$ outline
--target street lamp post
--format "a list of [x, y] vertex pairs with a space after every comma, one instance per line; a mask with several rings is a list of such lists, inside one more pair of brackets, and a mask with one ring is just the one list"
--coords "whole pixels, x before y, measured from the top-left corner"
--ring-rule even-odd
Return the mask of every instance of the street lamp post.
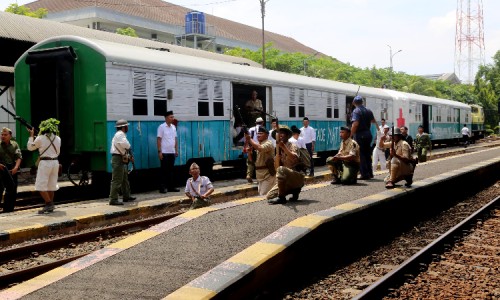
[[265, 9], [265, 4], [270, 0], [259, 0], [260, 2], [261, 8], [262, 26], [262, 67], [265, 68], [265, 32], [264, 27]]
[[403, 50], [400, 50], [396, 51], [393, 55], [392, 51], [392, 47], [390, 45], [386, 45], [389, 47], [390, 51], [390, 81], [389, 88], [392, 88], [392, 82], [393, 66], [393, 57], [397, 54], [401, 52]]

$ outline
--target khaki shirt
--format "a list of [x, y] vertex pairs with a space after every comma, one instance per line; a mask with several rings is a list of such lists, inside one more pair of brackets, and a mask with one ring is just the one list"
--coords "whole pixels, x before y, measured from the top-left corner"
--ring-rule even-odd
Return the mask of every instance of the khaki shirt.
[[[299, 163], [298, 153], [298, 149], [296, 145], [291, 143], [292, 142], [287, 142], [285, 145], [291, 153], [291, 155], [287, 155], [285, 151], [281, 151], [280, 161], [282, 166], [292, 169]], [[279, 151], [279, 147], [277, 146], [275, 151]]]
[[257, 180], [263, 180], [267, 179], [270, 175], [270, 174], [267, 168], [258, 168], [261, 167], [265, 167], [266, 165], [266, 160], [270, 159], [274, 159], [274, 147], [273, 143], [269, 140], [264, 140], [266, 141], [260, 142], [260, 144], [262, 148], [261, 150], [257, 150], [257, 158], [255, 163], [256, 169], [256, 176]]
[[[394, 144], [394, 147], [397, 155], [410, 159], [412, 158], [411, 153], [411, 148], [409, 144], [406, 141], [402, 140], [401, 140]], [[388, 142], [384, 143], [384, 148], [391, 148], [391, 146], [392, 142]]]
[[342, 156], [351, 155], [355, 156], [356, 157], [354, 161], [358, 163], [360, 163], [360, 150], [359, 146], [357, 142], [351, 138], [346, 139], [346, 140], [341, 142], [340, 148], [338, 153]]
[[22, 154], [17, 142], [11, 140], [9, 145], [3, 142], [1, 142], [0, 153], [0, 163], [7, 164], [15, 164], [17, 160], [18, 159], [22, 159]]

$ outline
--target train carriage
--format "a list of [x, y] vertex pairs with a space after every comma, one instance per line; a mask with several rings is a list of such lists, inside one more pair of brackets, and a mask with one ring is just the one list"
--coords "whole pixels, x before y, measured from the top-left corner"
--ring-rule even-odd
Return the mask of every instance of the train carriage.
[[[116, 120], [123, 118], [130, 122], [128, 135], [136, 158], [135, 168], [144, 171], [158, 169], [160, 164], [157, 156], [156, 129], [164, 120], [164, 112], [172, 109], [178, 122], [179, 156], [175, 165], [183, 166], [196, 159], [210, 168], [213, 163], [241, 161], [242, 147], [233, 141], [234, 126], [242, 121], [240, 115], [253, 89], [257, 91], [266, 111], [266, 124], [269, 128], [271, 116], [277, 117], [282, 124], [301, 126], [303, 117], [308, 116], [317, 132], [316, 153], [323, 159], [337, 151], [340, 144], [339, 127], [350, 123], [352, 99], [358, 93], [365, 98], [367, 106], [374, 111], [376, 119], [385, 118], [389, 124], [409, 125], [411, 134], [415, 135], [418, 124], [424, 123], [433, 137], [444, 140], [454, 138], [460, 131], [460, 124], [469, 123], [470, 108], [458, 102], [314, 78], [149, 49], [71, 36], [62, 36], [48, 39], [32, 47], [15, 64], [16, 113], [36, 125], [50, 116], [61, 120], [63, 163], [69, 164], [76, 157], [88, 169], [95, 173], [109, 174], [111, 170], [109, 148]], [[27, 140], [27, 131], [18, 129], [18, 139]]]

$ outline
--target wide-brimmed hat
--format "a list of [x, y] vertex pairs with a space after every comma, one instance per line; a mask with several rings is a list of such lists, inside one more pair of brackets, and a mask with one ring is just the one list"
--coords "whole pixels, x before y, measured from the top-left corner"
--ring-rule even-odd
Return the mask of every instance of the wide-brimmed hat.
[[399, 127], [395, 127], [393, 131], [389, 131], [389, 134], [390, 136], [395, 135], [402, 135], [402, 134]]
[[125, 119], [121, 119], [117, 121], [116, 120], [115, 127], [117, 128], [127, 126], [129, 125], [127, 121]]
[[289, 126], [283, 125], [279, 125], [279, 130], [273, 130], [273, 133], [270, 135], [274, 138], [272, 139], [276, 139], [276, 131], [281, 131], [285, 132], [288, 136], [292, 136], [292, 131]]

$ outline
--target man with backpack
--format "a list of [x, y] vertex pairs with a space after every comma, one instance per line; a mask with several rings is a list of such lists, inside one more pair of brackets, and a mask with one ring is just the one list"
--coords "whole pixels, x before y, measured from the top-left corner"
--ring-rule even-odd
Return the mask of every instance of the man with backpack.
[[353, 184], [357, 183], [357, 177], [360, 167], [360, 149], [358, 143], [351, 138], [351, 130], [347, 127], [341, 127], [340, 132], [340, 136], [342, 140], [338, 153], [334, 156], [327, 158], [326, 162], [332, 173], [332, 179], [331, 184]]
[[300, 158], [299, 150], [296, 145], [292, 144], [289, 140], [293, 133], [287, 125], [279, 125], [278, 133], [276, 141], [276, 153], [275, 157], [276, 161], [279, 165], [276, 171], [276, 176], [277, 182], [266, 195], [269, 204], [284, 204], [287, 202], [286, 197], [289, 194], [293, 194], [289, 201], [297, 201], [301, 189], [304, 185], [304, 173], [307, 169]]

